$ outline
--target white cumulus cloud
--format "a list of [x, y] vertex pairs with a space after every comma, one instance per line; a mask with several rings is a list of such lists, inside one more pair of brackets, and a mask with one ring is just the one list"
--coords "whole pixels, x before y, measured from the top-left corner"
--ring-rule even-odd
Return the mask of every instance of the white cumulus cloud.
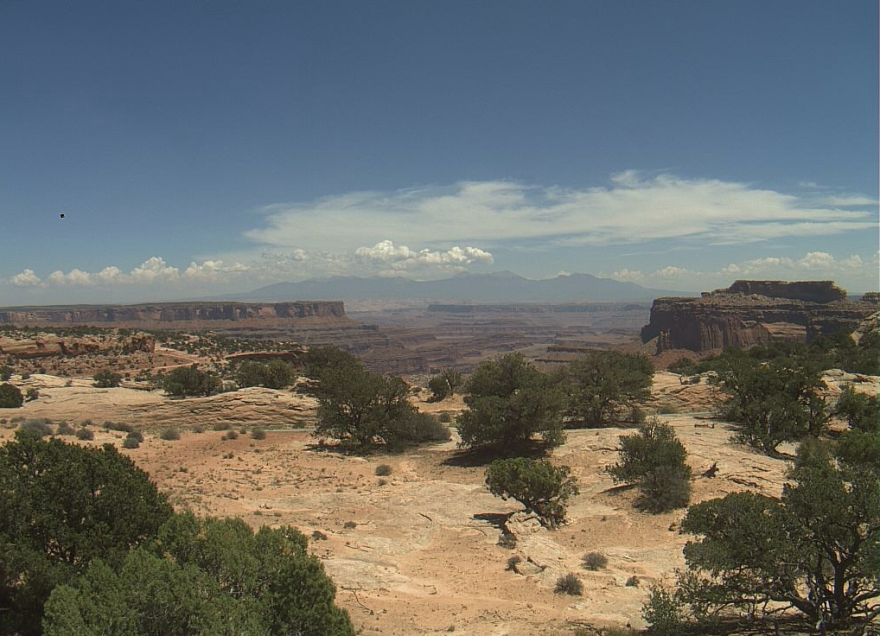
[[10, 282], [17, 287], [25, 287], [36, 286], [40, 284], [41, 280], [32, 269], [25, 269], [20, 273], [10, 278]]

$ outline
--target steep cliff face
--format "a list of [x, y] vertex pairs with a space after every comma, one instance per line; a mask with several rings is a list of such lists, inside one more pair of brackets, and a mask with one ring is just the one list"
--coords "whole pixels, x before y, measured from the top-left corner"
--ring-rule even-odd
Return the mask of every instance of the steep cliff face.
[[121, 306], [94, 306], [27, 308], [11, 308], [0, 312], [0, 324], [85, 324], [108, 323], [149, 323], [227, 321], [236, 321], [258, 319], [297, 319], [313, 317], [345, 317], [343, 302], [293, 302], [260, 304], [238, 303], [163, 303]]
[[[843, 330], [853, 330], [868, 316], [877, 311], [877, 305], [868, 302], [842, 300], [846, 293], [830, 283], [820, 282], [815, 285], [779, 283], [775, 281], [739, 281], [730, 288], [706, 294], [701, 298], [660, 298], [655, 300], [648, 325], [642, 329], [642, 341], [647, 342], [656, 339], [658, 353], [671, 349], [685, 349], [701, 352], [735, 346], [746, 348], [776, 341], [809, 342], [820, 334], [828, 336]], [[781, 298], [756, 293], [757, 288], [767, 293], [781, 293], [787, 296]], [[735, 289], [748, 291], [748, 293], [730, 291]], [[807, 298], [791, 298], [799, 294]], [[827, 300], [835, 296], [837, 300]]]

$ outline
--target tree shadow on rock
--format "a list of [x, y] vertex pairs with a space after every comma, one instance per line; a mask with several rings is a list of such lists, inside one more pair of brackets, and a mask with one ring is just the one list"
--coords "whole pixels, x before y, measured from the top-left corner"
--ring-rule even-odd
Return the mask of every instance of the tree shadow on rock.
[[469, 468], [490, 465], [494, 460], [518, 457], [523, 457], [533, 459], [539, 459], [547, 456], [550, 448], [544, 441], [529, 440], [503, 446], [491, 446], [462, 450], [456, 452], [442, 462], [444, 466], [449, 466]]

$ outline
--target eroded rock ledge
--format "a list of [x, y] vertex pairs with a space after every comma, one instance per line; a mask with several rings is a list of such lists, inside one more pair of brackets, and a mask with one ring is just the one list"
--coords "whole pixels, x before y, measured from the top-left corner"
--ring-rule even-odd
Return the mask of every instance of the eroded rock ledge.
[[149, 323], [220, 321], [237, 321], [259, 319], [298, 319], [316, 317], [326, 317], [341, 318], [346, 316], [342, 301], [293, 302], [271, 303], [201, 302], [193, 303], [157, 303], [121, 306], [107, 306], [93, 305], [66, 307], [45, 307], [11, 308], [0, 310], [0, 324], [38, 325], [43, 324]]
[[701, 298], [660, 298], [655, 300], [651, 310], [650, 322], [642, 330], [641, 336], [644, 343], [656, 341], [657, 353], [673, 349], [686, 349], [698, 352], [715, 350], [729, 346], [748, 347], [777, 341], [808, 342], [820, 335], [829, 336], [843, 330], [853, 330], [866, 318], [878, 310], [872, 296], [856, 301], [846, 299], [846, 292], [830, 281], [802, 281], [790, 283], [779, 281], [737, 281], [728, 288], [705, 293]]

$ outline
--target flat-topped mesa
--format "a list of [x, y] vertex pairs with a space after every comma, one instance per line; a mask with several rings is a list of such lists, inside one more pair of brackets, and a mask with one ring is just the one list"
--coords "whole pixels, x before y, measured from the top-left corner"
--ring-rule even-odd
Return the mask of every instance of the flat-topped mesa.
[[45, 324], [149, 323], [224, 321], [237, 321], [266, 319], [345, 318], [344, 304], [340, 301], [298, 301], [275, 303], [200, 302], [155, 303], [123, 306], [110, 306], [92, 305], [65, 307], [25, 307], [0, 309], [0, 324], [40, 325]]
[[830, 281], [805, 281], [790, 283], [775, 281], [738, 281], [728, 288], [703, 294], [701, 298], [657, 298], [652, 306], [649, 324], [642, 329], [641, 338], [646, 343], [656, 339], [657, 353], [674, 349], [685, 349], [697, 352], [718, 350], [728, 346], [747, 348], [760, 344], [765, 345], [775, 341], [808, 342], [820, 335], [829, 336], [840, 331], [852, 331], [867, 317], [877, 311], [877, 304], [863, 300], [846, 300], [846, 292]]
[[765, 296], [771, 298], [789, 299], [817, 303], [827, 303], [846, 299], [847, 295], [846, 291], [840, 288], [832, 281], [797, 281], [793, 282], [779, 281], [767, 281], [737, 280], [730, 287], [703, 294], [712, 296], [736, 294]]

